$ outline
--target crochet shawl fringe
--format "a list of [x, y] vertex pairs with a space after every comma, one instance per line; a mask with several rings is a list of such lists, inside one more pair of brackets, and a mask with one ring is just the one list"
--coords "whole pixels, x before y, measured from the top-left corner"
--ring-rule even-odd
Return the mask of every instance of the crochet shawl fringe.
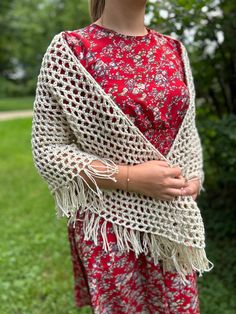
[[[68, 216], [68, 224], [72, 223], [75, 228], [76, 220], [81, 219], [76, 217], [79, 208], [79, 214], [82, 218], [83, 224], [84, 239], [93, 241], [97, 245], [98, 234], [102, 234], [103, 244], [103, 248], [107, 253], [110, 249], [106, 230], [107, 224], [107, 220], [99, 221], [103, 218], [98, 215], [105, 206], [102, 195], [103, 193], [96, 183], [94, 177], [109, 179], [116, 181], [113, 176], [117, 171], [116, 163], [112, 164], [111, 160], [106, 161], [107, 173], [106, 175], [98, 170], [89, 165], [83, 170], [87, 177], [93, 182], [96, 187], [96, 191], [94, 191], [81, 175], [81, 180], [71, 181], [68, 185], [55, 190], [51, 190], [53, 196], [55, 200], [58, 219], [59, 217]], [[184, 285], [188, 283], [187, 275], [193, 271], [197, 271], [201, 277], [203, 272], [210, 271], [215, 265], [207, 259], [204, 248], [199, 248], [186, 246], [181, 243], [174, 242], [165, 237], [156, 234], [152, 234], [143, 232], [142, 236], [139, 230], [128, 229], [111, 221], [114, 233], [115, 234], [119, 251], [124, 252], [134, 251], [137, 258], [140, 253], [150, 254], [154, 261], [155, 266], [162, 260], [163, 271], [177, 271]], [[87, 202], [89, 194], [94, 199], [93, 204]]]

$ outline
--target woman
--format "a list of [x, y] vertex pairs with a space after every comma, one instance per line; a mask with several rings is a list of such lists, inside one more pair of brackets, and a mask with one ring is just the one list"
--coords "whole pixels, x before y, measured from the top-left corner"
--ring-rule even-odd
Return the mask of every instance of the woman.
[[[191, 87], [190, 75], [183, 61], [181, 42], [144, 26], [145, 0], [90, 0], [90, 9], [92, 23], [81, 29], [63, 32], [63, 36], [56, 36], [45, 55], [39, 78], [34, 110], [32, 141], [35, 164], [41, 174], [51, 187], [59, 211], [68, 217], [68, 231], [71, 248], [75, 281], [75, 296], [77, 308], [90, 304], [94, 314], [174, 313], [199, 313], [199, 302], [197, 284], [197, 272], [210, 271], [202, 242], [197, 242], [200, 233], [204, 236], [201, 218], [195, 201], [203, 186], [202, 154], [199, 137], [195, 127], [193, 137], [184, 135], [179, 153], [175, 152], [183, 132], [188, 132], [185, 124], [190, 121], [190, 130], [195, 121], [185, 117], [192, 103], [189, 94]], [[120, 118], [123, 122], [122, 126], [128, 133], [116, 127], [120, 122]], [[98, 202], [105, 199], [111, 201], [109, 207], [106, 202]], [[185, 154], [188, 159], [185, 173]], [[149, 201], [149, 205], [142, 209], [143, 204]], [[191, 228], [190, 237], [185, 235]], [[110, 119], [112, 123], [106, 124]]]

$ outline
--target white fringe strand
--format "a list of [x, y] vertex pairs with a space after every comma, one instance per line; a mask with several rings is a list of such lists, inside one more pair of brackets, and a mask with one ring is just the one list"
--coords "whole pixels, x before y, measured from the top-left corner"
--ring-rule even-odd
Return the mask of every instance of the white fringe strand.
[[[159, 235], [146, 233], [131, 229], [112, 223], [113, 230], [116, 237], [117, 246], [119, 251], [124, 252], [134, 251], [137, 258], [140, 253], [150, 254], [154, 261], [155, 265], [162, 261], [164, 271], [177, 271], [179, 274], [183, 283], [187, 283], [186, 275], [193, 271], [197, 271], [201, 277], [203, 272], [209, 272], [215, 265], [207, 259], [204, 248], [189, 247], [181, 243], [177, 243]], [[96, 191], [90, 188], [82, 177], [78, 176], [76, 181], [72, 181], [65, 187], [60, 188], [53, 192], [55, 199], [56, 207], [58, 216], [66, 216], [68, 219], [68, 224], [73, 223], [74, 228], [77, 220], [83, 220], [83, 225], [84, 239], [93, 241], [97, 246], [98, 240], [98, 234], [101, 234], [103, 242], [103, 250], [110, 251], [109, 242], [107, 238], [107, 221], [100, 221], [101, 217], [94, 213], [91, 209], [93, 205], [99, 213], [104, 207], [102, 192], [96, 184]], [[87, 176], [95, 183], [93, 176], [102, 177], [108, 177], [114, 180], [112, 177], [117, 171], [116, 167], [110, 167], [106, 175], [91, 167], [88, 169], [83, 169]], [[93, 204], [87, 202], [87, 194], [85, 190], [87, 186], [97, 195]], [[79, 215], [84, 215], [83, 219], [77, 218], [77, 212], [79, 208]]]

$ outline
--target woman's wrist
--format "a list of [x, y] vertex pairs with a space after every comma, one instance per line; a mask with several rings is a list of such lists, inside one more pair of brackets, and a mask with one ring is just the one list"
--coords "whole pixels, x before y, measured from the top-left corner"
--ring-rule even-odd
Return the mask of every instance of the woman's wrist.
[[[132, 189], [134, 181], [132, 171], [133, 166], [124, 164], [118, 164], [117, 167], [118, 167], [118, 171], [114, 174], [114, 179], [115, 177], [116, 181], [100, 178], [95, 178], [98, 186], [103, 189], [113, 190], [114, 189], [120, 189], [126, 191], [132, 191]], [[94, 167], [99, 166], [100, 172], [103, 168], [105, 173], [106, 169], [106, 166], [104, 165], [99, 161], [93, 161], [92, 164]], [[95, 189], [94, 185], [88, 177], [84, 174], [80, 173], [91, 187]]]
[[129, 182], [127, 181], [129, 173], [129, 170], [131, 170], [127, 168], [131, 166], [125, 165], [118, 165], [118, 172], [116, 176], [117, 181], [116, 183], [117, 189], [121, 189], [127, 191], [128, 184]]
[[119, 164], [118, 167], [118, 172], [116, 176], [117, 181], [116, 183], [117, 189], [122, 189], [122, 190], [130, 192], [134, 192], [135, 180], [136, 182], [135, 178], [134, 171], [133, 172], [134, 167], [133, 165]]

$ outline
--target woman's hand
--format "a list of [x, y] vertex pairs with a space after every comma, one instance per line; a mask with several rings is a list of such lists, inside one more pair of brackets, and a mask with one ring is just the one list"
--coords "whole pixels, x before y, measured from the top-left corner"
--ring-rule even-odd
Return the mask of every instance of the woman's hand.
[[199, 190], [200, 186], [200, 182], [199, 178], [195, 177], [197, 178], [193, 178], [187, 181], [188, 185], [186, 188], [186, 194], [184, 195], [189, 195], [193, 197], [194, 200], [196, 200]]
[[[186, 195], [188, 191], [192, 193], [192, 184], [190, 188], [190, 182], [186, 184], [185, 178], [182, 176], [180, 167], [170, 167], [166, 161], [152, 160], [133, 166], [129, 166], [129, 191], [133, 191], [139, 193], [159, 199], [164, 200], [173, 200], [175, 196]], [[186, 188], [186, 191], [183, 190]]]

